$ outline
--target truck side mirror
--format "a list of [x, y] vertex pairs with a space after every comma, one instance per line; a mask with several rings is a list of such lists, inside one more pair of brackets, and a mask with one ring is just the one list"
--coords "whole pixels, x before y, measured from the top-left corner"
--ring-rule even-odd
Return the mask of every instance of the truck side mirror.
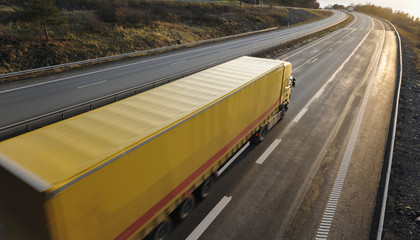
[[292, 83], [292, 87], [294, 88], [296, 84], [296, 80], [293, 76]]

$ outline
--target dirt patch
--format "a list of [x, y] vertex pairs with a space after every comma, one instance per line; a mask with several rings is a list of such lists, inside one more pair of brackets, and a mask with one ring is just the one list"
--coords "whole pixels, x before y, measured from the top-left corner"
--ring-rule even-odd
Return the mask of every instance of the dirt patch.
[[416, 70], [416, 55], [410, 46], [411, 42], [402, 36], [403, 64], [403, 74], [399, 107], [395, 145], [392, 168], [390, 180], [389, 193], [384, 225], [383, 239], [420, 239], [420, 172], [420, 72]]

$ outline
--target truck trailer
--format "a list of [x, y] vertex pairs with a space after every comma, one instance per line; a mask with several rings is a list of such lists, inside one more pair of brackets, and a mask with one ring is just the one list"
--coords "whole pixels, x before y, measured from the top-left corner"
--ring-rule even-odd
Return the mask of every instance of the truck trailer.
[[170, 224], [174, 218], [181, 220], [187, 217], [193, 207], [195, 198], [204, 199], [207, 195], [216, 172], [238, 149], [249, 141], [259, 142], [273, 125], [283, 117], [289, 106], [291, 90], [295, 83], [290, 62], [250, 57], [241, 57], [133, 96], [13, 138], [0, 142], [0, 221], [4, 222], [7, 239], [58, 239], [62, 240], [85, 239], [163, 239], [169, 234]]

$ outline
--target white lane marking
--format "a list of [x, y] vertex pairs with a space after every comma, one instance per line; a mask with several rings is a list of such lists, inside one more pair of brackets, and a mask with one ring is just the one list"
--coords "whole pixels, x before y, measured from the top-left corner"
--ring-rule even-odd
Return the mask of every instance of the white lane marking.
[[219, 176], [235, 161], [237, 157], [239, 157], [242, 152], [249, 146], [250, 146], [250, 142], [247, 142], [231, 159], [218, 171], [217, 171], [216, 175]]
[[277, 146], [281, 141], [281, 139], [277, 139], [273, 141], [273, 142], [266, 150], [257, 160], [256, 163], [258, 164], [262, 164], [271, 153]]
[[84, 76], [98, 73], [112, 70], [127, 67], [144, 63], [158, 60], [175, 56], [184, 54], [198, 51], [205, 50], [211, 47], [205, 47], [207, 48], [202, 48], [194, 50], [191, 50], [187, 52], [178, 53], [170, 55], [155, 58], [127, 64], [122, 65], [108, 68], [100, 70], [90, 72], [76, 75], [62, 78], [45, 82], [24, 86], [12, 89], [1, 91], [0, 90], [0, 94], [19, 90], [28, 88], [47, 84], [61, 81], [73, 78], [81, 77]]
[[[325, 231], [325, 226], [331, 227], [332, 222], [335, 214], [335, 210], [338, 204], [341, 193], [346, 175], [358, 135], [366, 108], [369, 96], [373, 85], [373, 81], [376, 74], [379, 63], [380, 56], [382, 52], [385, 36], [384, 32], [383, 35], [382, 40], [377, 50], [381, 49], [381, 51], [376, 51], [374, 58], [375, 63], [369, 77], [368, 85], [363, 96], [363, 100], [357, 115], [356, 121], [351, 133], [349, 141], [346, 147], [345, 153], [342, 160], [338, 173], [325, 210], [321, 221], [321, 225], [318, 229], [316, 237], [321, 237], [327, 239], [329, 232], [329, 228]], [[329, 209], [327, 213], [327, 209]]]
[[310, 62], [313, 63], [317, 61], [318, 59], [319, 58], [316, 58]]
[[327, 82], [328, 83], [332, 82], [338, 73], [339, 72], [343, 69], [344, 65], [347, 64], [347, 63], [359, 48], [361, 45], [365, 40], [371, 31], [370, 29], [362, 40], [349, 56], [340, 66], [329, 79]]
[[90, 86], [99, 84], [107, 82], [107, 80], [102, 80], [104, 81], [101, 81], [85, 85], [84, 85], [77, 87], [78, 89], [88, 87]]
[[292, 122], [297, 123], [303, 116], [308, 110], [308, 108], [303, 108], [298, 115], [294, 118]]
[[208, 227], [232, 199], [232, 197], [230, 197], [224, 196], [219, 202], [210, 212], [201, 222], [186, 239], [187, 240], [197, 240], [204, 232]]
[[323, 91], [326, 89], [322, 88], [315, 94], [316, 95], [312, 98], [316, 98], [315, 99], [320, 97], [323, 92]]
[[[89, 75], [93, 74], [121, 68], [139, 64], [158, 60], [175, 56], [184, 54], [188, 54], [194, 52], [206, 50], [215, 46], [207, 46], [209, 47], [198, 48], [200, 49], [191, 50], [187, 52], [183, 52], [165, 56], [155, 58], [138, 62], [131, 63], [109, 68], [77, 75], [62, 78], [45, 82], [24, 86], [12, 89], [1, 91], [0, 90], [0, 94], [19, 90], [28, 88], [42, 85], [61, 81], [73, 78]], [[229, 47], [225, 49], [228, 49], [232, 47]], [[216, 50], [220, 51], [220, 48]], [[333, 36], [334, 34], [330, 35]], [[287, 59], [282, 59], [285, 60]]]
[[186, 60], [183, 60], [169, 64], [170, 65], [175, 65], [181, 63], [186, 62]]
[[[306, 50], [313, 47], [314, 46], [332, 37], [336, 35], [340, 32], [344, 30], [345, 29], [341, 29], [341, 30], [336, 32], [325, 38], [317, 42], [316, 43], [309, 46], [293, 54], [282, 59], [282, 60], [286, 60]], [[352, 29], [346, 36], [347, 36], [352, 33], [356, 29]]]
[[[294, 67], [294, 71], [296, 71], [302, 67], [306, 64], [311, 61], [310, 59], [308, 60], [302, 64], [296, 67]], [[313, 57], [315, 57], [319, 56], [323, 53], [327, 51], [328, 50], [324, 50], [322, 51], [321, 51], [317, 54]], [[352, 33], [354, 31], [350, 31], [352, 32], [348, 33], [348, 35]]]

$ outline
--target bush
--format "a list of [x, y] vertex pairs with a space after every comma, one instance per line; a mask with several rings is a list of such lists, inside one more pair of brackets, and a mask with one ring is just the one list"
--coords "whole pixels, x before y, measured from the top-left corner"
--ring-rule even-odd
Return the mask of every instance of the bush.
[[133, 9], [126, 7], [122, 7], [115, 10], [115, 14], [116, 20], [118, 23], [125, 24], [135, 24], [142, 23], [146, 25], [149, 25], [153, 23], [153, 18], [151, 14], [147, 11], [143, 10]]

